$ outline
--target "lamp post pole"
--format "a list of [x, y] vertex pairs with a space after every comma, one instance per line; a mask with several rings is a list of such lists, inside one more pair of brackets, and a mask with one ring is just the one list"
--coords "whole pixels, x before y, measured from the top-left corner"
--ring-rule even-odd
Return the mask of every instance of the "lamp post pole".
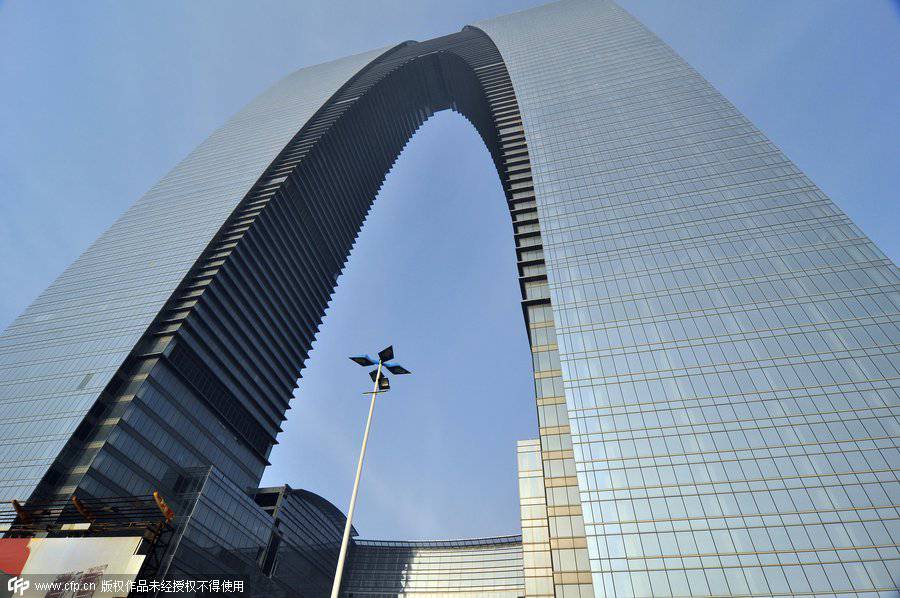
[[363, 467], [369, 433], [376, 400], [378, 394], [383, 362], [379, 359], [377, 370], [371, 395], [371, 400], [357, 468], [343, 536], [332, 590], [330, 598], [338, 598], [339, 594], [346, 555], [348, 547], [359, 484]]
[[368, 355], [349, 357], [353, 361], [363, 367], [378, 366], [375, 370], [370, 371], [369, 375], [374, 383], [368, 416], [364, 434], [343, 536], [334, 580], [331, 594], [331, 598], [338, 598], [350, 537], [359, 484], [361, 476], [377, 394], [390, 390], [390, 383], [388, 377], [383, 374], [383, 368], [395, 375], [404, 375], [412, 373], [395, 361], [393, 346], [389, 346], [378, 353], [378, 360]]

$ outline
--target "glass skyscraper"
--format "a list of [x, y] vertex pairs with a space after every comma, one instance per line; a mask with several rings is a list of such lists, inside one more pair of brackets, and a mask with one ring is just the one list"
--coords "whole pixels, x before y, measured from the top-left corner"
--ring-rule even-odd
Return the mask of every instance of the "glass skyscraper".
[[[413, 133], [434, 112], [452, 108], [473, 123], [489, 149], [508, 201], [519, 265], [523, 312], [533, 354], [539, 437], [518, 444], [522, 536], [430, 545], [356, 542], [348, 577], [358, 595], [397, 594], [399, 580], [424, 578], [384, 572], [389, 563], [428, 568], [431, 555], [463, 563], [503, 561], [494, 577], [451, 586], [427, 572], [422, 588], [533, 596], [621, 596], [796, 595], [895, 596], [900, 582], [900, 456], [898, 452], [900, 301], [898, 269], [784, 154], [671, 49], [611, 1], [569, 0], [490, 20], [427, 42], [408, 42], [298, 71], [272, 87], [212, 135], [133, 206], [49, 287], [0, 337], [0, 489], [2, 500], [145, 495], [157, 489], [185, 505], [206, 505], [211, 515], [189, 520], [167, 561], [170, 570], [190, 575], [190, 564], [228, 545], [236, 563], [276, 577], [271, 552], [278, 513], [256, 488], [331, 292], [383, 178]], [[333, 542], [334, 513], [314, 500], [323, 530], [323, 547]], [[313, 500], [284, 489], [285, 507]], [[377, 571], [384, 586], [366, 585], [366, 571]], [[304, 560], [319, 572], [332, 555]], [[509, 563], [521, 563], [521, 576], [508, 572]]]

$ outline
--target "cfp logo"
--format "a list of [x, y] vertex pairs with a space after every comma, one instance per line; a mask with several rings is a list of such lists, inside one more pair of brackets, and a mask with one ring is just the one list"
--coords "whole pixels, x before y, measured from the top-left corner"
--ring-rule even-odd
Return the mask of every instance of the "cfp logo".
[[8, 581], [7, 587], [8, 591], [12, 593], [12, 595], [24, 595], [25, 591], [30, 587], [30, 581], [27, 580], [20, 577], [11, 577]]

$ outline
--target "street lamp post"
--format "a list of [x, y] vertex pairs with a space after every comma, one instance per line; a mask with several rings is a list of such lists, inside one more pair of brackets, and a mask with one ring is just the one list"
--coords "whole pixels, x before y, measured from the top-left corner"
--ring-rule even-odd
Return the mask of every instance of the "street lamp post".
[[331, 594], [331, 598], [338, 598], [350, 535], [357, 496], [375, 404], [377, 395], [390, 389], [389, 379], [382, 372], [384, 368], [396, 375], [402, 375], [411, 373], [402, 366], [391, 361], [394, 357], [393, 347], [390, 346], [379, 352], [377, 361], [368, 355], [350, 357], [351, 360], [364, 367], [377, 366], [370, 374], [374, 384], [371, 394], [370, 406], [361, 448], [350, 502]]

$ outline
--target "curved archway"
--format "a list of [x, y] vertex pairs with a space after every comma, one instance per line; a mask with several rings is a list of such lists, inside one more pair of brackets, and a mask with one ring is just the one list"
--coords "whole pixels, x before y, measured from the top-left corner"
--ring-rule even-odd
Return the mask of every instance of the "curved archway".
[[[536, 219], [527, 150], [517, 105], [508, 74], [494, 43], [480, 31], [469, 26], [461, 32], [421, 43], [406, 42], [380, 55], [337, 90], [283, 148], [236, 207], [164, 305], [85, 421], [57, 460], [56, 474], [45, 476], [35, 495], [53, 495], [59, 487], [79, 484], [70, 467], [103, 432], [94, 425], [160, 361], [199, 397], [242, 445], [241, 453], [212, 464], [236, 470], [241, 481], [258, 481], [288, 408], [288, 402], [343, 265], [387, 172], [417, 128], [436, 111], [452, 108], [473, 123], [491, 154], [517, 224], [524, 212]], [[523, 238], [540, 238], [536, 230], [522, 233]], [[106, 482], [109, 491], [124, 490]]]
[[343, 270], [312, 349], [263, 478], [263, 485], [287, 483], [294, 487], [311, 488], [346, 509], [366, 414], [367, 371], [347, 359], [349, 352], [393, 343], [399, 358], [415, 375], [390, 380], [396, 391], [379, 398], [354, 520], [363, 537], [411, 540], [513, 533], [520, 528], [515, 453], [516, 440], [533, 437], [537, 431], [530, 349], [522, 322], [517, 268], [508, 209], [490, 156], [473, 126], [457, 113], [447, 110], [430, 117], [411, 138], [388, 175]]
[[287, 402], [342, 267], [387, 172], [417, 128], [434, 112], [448, 108], [458, 111], [475, 126], [490, 151], [512, 209], [531, 200], [527, 150], [510, 81], [495, 46], [483, 33], [471, 28], [460, 33], [424, 43], [406, 43], [382, 55], [339, 90], [300, 131], [273, 162], [231, 216], [168, 305], [153, 332], [157, 350], [167, 337], [176, 341], [165, 345], [166, 358], [186, 375], [197, 375], [198, 360], [261, 404], [249, 417], [259, 425], [237, 426], [237, 432], [258, 455], [266, 456], [287, 408]]
[[[35, 496], [61, 496], [77, 490], [81, 496], [134, 495], [160, 488], [176, 496], [186, 487], [225, 483], [201, 472], [204, 466], [223, 471], [237, 487], [257, 487], [287, 410], [290, 397], [345, 262], [387, 173], [415, 131], [435, 112], [450, 109], [462, 115], [474, 126], [489, 152], [501, 182], [513, 223], [523, 311], [526, 323], [537, 313], [539, 331], [528, 327], [529, 339], [542, 350], [533, 354], [536, 374], [541, 374], [540, 360], [555, 353], [543, 257], [527, 143], [510, 77], [495, 44], [480, 30], [468, 26], [462, 32], [422, 43], [406, 42], [380, 55], [338, 89], [280, 151], [228, 217], [161, 310], [82, 424], [82, 432], [73, 436], [35, 492]], [[170, 429], [172, 421], [161, 413], [216, 421], [236, 444]], [[557, 403], [538, 406], [539, 420], [550, 423], [559, 445], [562, 411]], [[496, 546], [505, 561], [512, 554], [509, 583], [518, 584], [522, 568], [510, 546], [521, 540], [506, 538]], [[156, 468], [137, 467], [117, 445], [141, 444]], [[159, 442], [154, 426], [161, 427], [174, 455], [150, 447]], [[194, 559], [205, 559], [202, 549], [191, 549], [190, 535], [179, 546]], [[121, 415], [112, 429], [96, 424]], [[494, 554], [494, 540], [487, 539], [487, 554]], [[535, 385], [539, 388], [551, 378], [544, 376]], [[127, 475], [115, 467], [125, 461]], [[541, 546], [549, 561], [549, 543]], [[546, 518], [534, 523], [547, 529]]]

